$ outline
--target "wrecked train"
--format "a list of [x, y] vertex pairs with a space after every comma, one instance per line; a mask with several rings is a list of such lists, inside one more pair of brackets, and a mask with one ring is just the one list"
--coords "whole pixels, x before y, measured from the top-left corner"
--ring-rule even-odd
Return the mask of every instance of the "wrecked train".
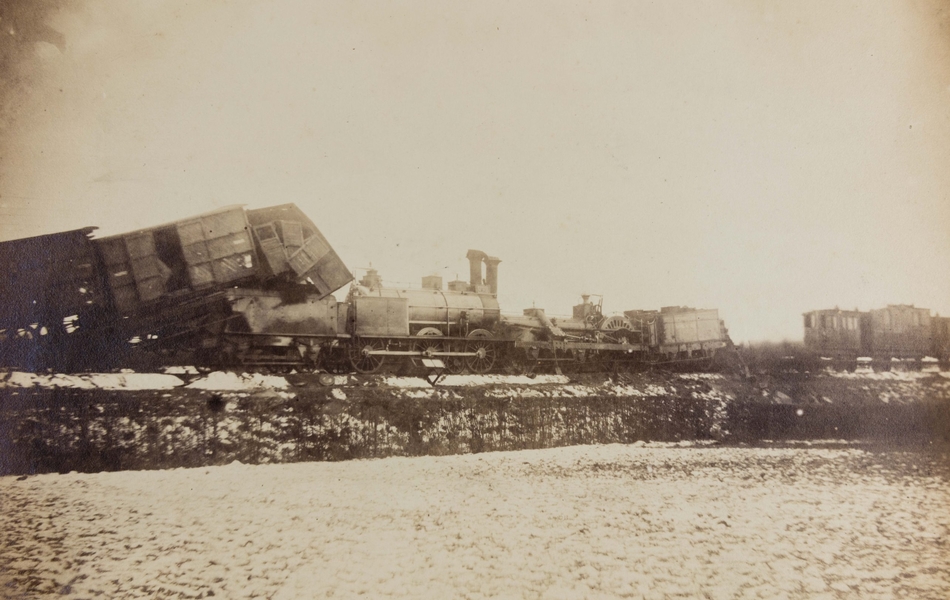
[[[731, 342], [717, 311], [674, 307], [603, 315], [601, 297], [584, 296], [569, 318], [550, 317], [540, 308], [525, 309], [521, 315], [503, 314], [497, 300], [499, 259], [475, 250], [469, 250], [470, 281], [451, 281], [444, 290], [440, 276], [425, 277], [417, 290], [386, 287], [372, 268], [358, 283], [313, 222], [292, 203], [260, 209], [233, 206], [165, 225], [97, 239], [90, 228], [0, 243], [0, 365], [31, 369], [95, 369], [129, 366], [145, 356], [150, 364], [193, 362], [209, 366], [240, 366], [244, 368], [309, 368], [334, 373], [354, 371], [364, 373], [413, 365], [436, 372], [527, 372], [547, 368], [613, 369], [656, 364], [706, 364]], [[344, 302], [332, 294], [353, 281]]]

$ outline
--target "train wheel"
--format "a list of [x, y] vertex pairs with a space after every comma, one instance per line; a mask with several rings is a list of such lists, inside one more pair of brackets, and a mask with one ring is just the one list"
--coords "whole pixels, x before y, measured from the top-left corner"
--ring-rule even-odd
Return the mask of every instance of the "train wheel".
[[467, 359], [467, 364], [469, 368], [473, 373], [482, 374], [489, 372], [494, 365], [496, 357], [496, 350], [490, 339], [491, 333], [483, 329], [478, 329], [473, 331], [469, 335], [470, 339], [467, 344], [467, 351], [476, 353], [476, 355]]
[[421, 352], [427, 357], [433, 357], [435, 353], [443, 352], [444, 345], [442, 341], [434, 338], [441, 338], [443, 334], [437, 329], [432, 327], [428, 327], [421, 330], [417, 335], [423, 339], [413, 343], [413, 351]]
[[554, 354], [555, 360], [554, 364], [556, 371], [560, 371], [561, 374], [567, 374], [576, 372], [578, 365], [574, 351], [570, 350], [556, 350]]
[[[443, 358], [446, 369], [450, 374], [460, 374], [464, 372], [466, 368], [466, 362], [465, 357], [459, 356], [448, 356]], [[455, 342], [451, 341], [446, 343], [446, 350], [452, 352], [460, 352], [465, 350], [465, 344], [462, 342]]]
[[520, 354], [512, 354], [509, 358], [505, 365], [505, 372], [510, 375], [523, 375], [529, 371], [525, 357]]
[[318, 363], [317, 368], [322, 369], [331, 374], [345, 374], [350, 372], [352, 368], [348, 357], [347, 348], [341, 345], [325, 345], [318, 354]]
[[369, 340], [362, 340], [356, 339], [348, 349], [348, 353], [351, 364], [356, 371], [360, 373], [373, 373], [379, 370], [384, 361], [384, 356], [370, 354], [371, 351], [386, 350], [386, 344], [384, 340], [375, 339]]

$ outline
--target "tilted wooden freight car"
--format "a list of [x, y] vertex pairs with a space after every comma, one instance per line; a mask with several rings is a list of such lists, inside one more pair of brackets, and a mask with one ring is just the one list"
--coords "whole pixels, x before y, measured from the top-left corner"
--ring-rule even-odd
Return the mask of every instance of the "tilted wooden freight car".
[[235, 292], [239, 285], [266, 294], [290, 286], [323, 299], [353, 278], [316, 226], [293, 203], [253, 211], [232, 206], [162, 225], [92, 240], [92, 228], [0, 243], [0, 265], [4, 266], [0, 280], [0, 358], [4, 364], [34, 369], [49, 366], [79, 369], [96, 360], [101, 366], [113, 358], [120, 360], [134, 347], [168, 351], [188, 351], [217, 344], [208, 338], [219, 333], [222, 325], [234, 316], [233, 305], [242, 299]]

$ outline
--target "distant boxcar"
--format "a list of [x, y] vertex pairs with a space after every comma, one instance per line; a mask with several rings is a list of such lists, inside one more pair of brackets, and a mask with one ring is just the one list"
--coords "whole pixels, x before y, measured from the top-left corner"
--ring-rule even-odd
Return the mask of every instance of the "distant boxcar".
[[932, 356], [944, 362], [950, 362], [950, 317], [942, 317], [938, 315], [931, 319], [932, 332], [931, 337], [931, 342], [933, 350]]
[[804, 315], [804, 340], [806, 348], [825, 356], [833, 358], [855, 358], [861, 355], [866, 345], [865, 341], [869, 325], [869, 315], [856, 310], [852, 311], [836, 309], [829, 309], [812, 311]]
[[931, 353], [932, 349], [931, 337], [932, 335], [929, 309], [916, 308], [911, 305], [889, 305], [885, 308], [870, 311], [870, 330], [868, 338], [868, 346], [876, 357], [903, 358], [921, 358]]
[[899, 304], [865, 312], [834, 309], [812, 311], [804, 314], [804, 342], [807, 349], [823, 357], [851, 360], [861, 357], [869, 357], [877, 361], [904, 360], [920, 360], [929, 356], [946, 361], [950, 352], [950, 325], [947, 318], [931, 317], [929, 309]]

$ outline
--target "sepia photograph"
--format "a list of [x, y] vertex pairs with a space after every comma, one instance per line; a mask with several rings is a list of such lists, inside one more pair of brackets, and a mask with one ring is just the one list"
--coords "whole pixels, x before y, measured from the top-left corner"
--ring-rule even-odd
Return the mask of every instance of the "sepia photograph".
[[431, 0], [0, 0], [0, 599], [305, 599], [746, 600], [945, 599], [950, 597], [950, 0], [441, 1]]

